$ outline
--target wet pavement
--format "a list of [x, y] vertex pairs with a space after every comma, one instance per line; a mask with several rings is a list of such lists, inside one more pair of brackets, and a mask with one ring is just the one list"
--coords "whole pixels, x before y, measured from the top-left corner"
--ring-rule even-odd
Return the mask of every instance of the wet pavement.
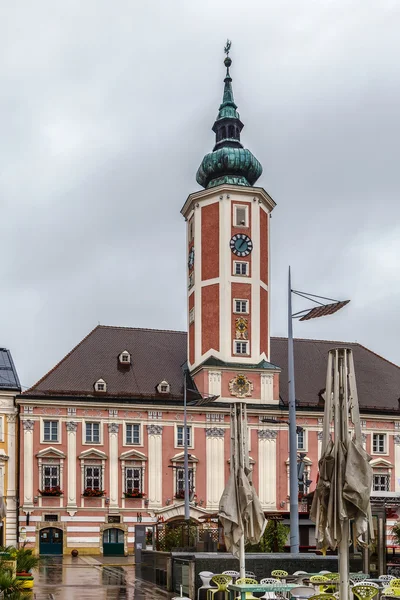
[[39, 569], [34, 573], [35, 579], [33, 594], [34, 600], [133, 600], [169, 600], [173, 595], [154, 585], [135, 577], [135, 567], [133, 563], [133, 557], [97, 557], [85, 556], [73, 558], [67, 556], [63, 557], [43, 557]]

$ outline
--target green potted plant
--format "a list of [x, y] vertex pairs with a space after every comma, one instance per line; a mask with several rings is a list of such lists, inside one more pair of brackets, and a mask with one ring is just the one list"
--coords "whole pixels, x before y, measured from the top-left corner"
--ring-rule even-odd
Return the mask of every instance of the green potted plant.
[[23, 547], [15, 551], [16, 565], [16, 579], [24, 582], [24, 588], [27, 589], [32, 588], [34, 579], [32, 572], [33, 569], [37, 568], [40, 559], [33, 554], [33, 550], [28, 548]]

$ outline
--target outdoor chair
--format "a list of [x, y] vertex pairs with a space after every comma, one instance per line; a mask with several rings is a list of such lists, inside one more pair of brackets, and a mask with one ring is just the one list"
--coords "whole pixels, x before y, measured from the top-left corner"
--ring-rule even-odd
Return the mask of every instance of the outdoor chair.
[[236, 571], [232, 570], [226, 570], [228, 571], [223, 571], [222, 575], [227, 575], [232, 577], [233, 583], [235, 583], [236, 579], [240, 577], [240, 573]]
[[353, 573], [350, 575], [350, 579], [355, 583], [359, 583], [363, 582], [370, 577], [368, 576], [370, 575], [363, 573]]
[[291, 597], [299, 599], [299, 600], [304, 599], [308, 599], [312, 596], [315, 595], [315, 591], [313, 587], [311, 586], [307, 586], [301, 585], [303, 586], [298, 586], [291, 589], [290, 592]]
[[307, 600], [337, 600], [337, 599], [333, 594], [329, 594], [322, 593], [318, 594], [312, 596]]
[[332, 572], [327, 570], [326, 570], [322, 570], [318, 573], [321, 575], [329, 574]]
[[[282, 582], [278, 579], [274, 578], [270, 577], [272, 578], [264, 578], [260, 580], [260, 585], [277, 584], [278, 586]], [[261, 597], [262, 599], [267, 600], [275, 600], [279, 597], [276, 592], [270, 591], [266, 591]]]
[[387, 575], [380, 575], [379, 578], [382, 582], [389, 583], [396, 578], [395, 576], [386, 574]]
[[369, 582], [363, 581], [365, 582], [355, 584], [352, 588], [352, 594], [359, 600], [370, 600], [379, 594], [380, 589], [377, 583]]
[[328, 577], [324, 575], [315, 575], [310, 577], [310, 582], [314, 587], [316, 592], [318, 592], [322, 593], [325, 591], [326, 587], [325, 583], [328, 581]]
[[225, 595], [225, 600], [229, 600], [229, 592], [227, 589], [228, 584], [232, 582], [232, 577], [227, 575], [220, 574], [216, 574], [211, 578], [211, 582], [217, 586], [216, 588], [210, 587], [207, 591], [207, 600], [213, 600], [216, 593], [221, 592]]
[[[258, 583], [256, 579], [248, 577], [243, 577], [245, 578], [240, 578], [236, 580], [236, 585], [247, 585], [245, 584], [252, 585], [257, 585]], [[251, 592], [246, 592], [245, 595], [246, 600], [259, 600], [258, 598], [254, 596]], [[237, 600], [241, 600], [241, 596], [237, 596]]]
[[248, 578], [256, 579], [255, 573], [250, 571], [245, 571], [245, 577]]
[[198, 588], [197, 595], [197, 600], [200, 600], [200, 590], [207, 590], [211, 588], [212, 587], [210, 583], [212, 577], [213, 577], [214, 573], [209, 571], [203, 571], [199, 573], [199, 576], [202, 582], [202, 585]]
[[388, 597], [398, 597], [400, 594], [400, 590], [399, 590], [395, 588], [388, 587], [384, 589], [382, 593], [382, 598], [383, 596]]
[[288, 572], [284, 570], [279, 570], [279, 569], [271, 572], [271, 576], [280, 580], [284, 583], [285, 583], [285, 580], [288, 575]]
[[399, 588], [400, 588], [400, 580], [399, 578], [395, 578], [391, 580], [390, 579], [389, 586], [394, 589]]
[[302, 583], [303, 579], [307, 577], [308, 575], [308, 573], [303, 571], [297, 571], [292, 574], [292, 577], [295, 577], [298, 583]]

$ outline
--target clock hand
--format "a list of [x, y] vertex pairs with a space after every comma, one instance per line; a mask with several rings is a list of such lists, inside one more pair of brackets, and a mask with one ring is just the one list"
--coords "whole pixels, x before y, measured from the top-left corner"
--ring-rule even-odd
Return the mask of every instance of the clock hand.
[[247, 241], [244, 239], [242, 239], [242, 241], [240, 245], [239, 244], [239, 249], [243, 249], [242, 248], [247, 246]]

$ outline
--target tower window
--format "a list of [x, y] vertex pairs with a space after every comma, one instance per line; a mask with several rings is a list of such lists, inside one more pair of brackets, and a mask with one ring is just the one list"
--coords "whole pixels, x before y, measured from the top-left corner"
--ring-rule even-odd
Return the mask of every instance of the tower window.
[[249, 345], [248, 347], [249, 342], [247, 341], [243, 341], [235, 340], [234, 343], [234, 353], [237, 354], [243, 355], [247, 355], [249, 354], [248, 349]]
[[193, 217], [189, 222], [189, 242], [193, 240], [194, 238], [194, 224]]
[[234, 299], [234, 303], [233, 308], [235, 313], [243, 313], [248, 314], [248, 300], [236, 299]]
[[248, 227], [248, 206], [244, 205], [234, 205], [234, 226], [237, 227]]
[[233, 125], [230, 125], [229, 128], [229, 138], [234, 138], [235, 136], [235, 129]]
[[190, 308], [189, 315], [189, 325], [193, 323], [195, 319], [195, 312], [193, 307], [191, 310]]
[[234, 275], [247, 276], [248, 276], [249, 272], [249, 263], [247, 262], [238, 261], [234, 261], [234, 265], [233, 272]]

